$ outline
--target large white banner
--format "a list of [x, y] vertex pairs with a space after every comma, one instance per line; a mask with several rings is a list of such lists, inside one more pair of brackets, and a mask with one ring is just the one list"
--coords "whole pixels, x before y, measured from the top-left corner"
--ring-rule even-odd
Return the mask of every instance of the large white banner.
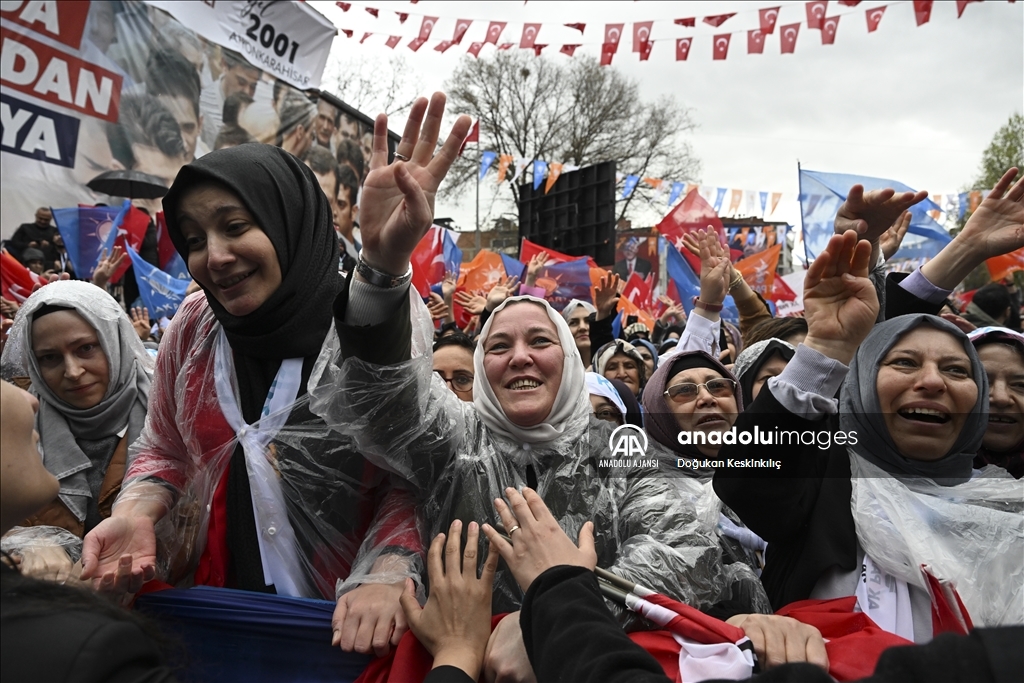
[[277, 0], [219, 0], [215, 2], [147, 0], [148, 4], [168, 12], [183, 25], [206, 39], [242, 54], [251, 64], [300, 89], [319, 88], [328, 55], [337, 30], [329, 20], [302, 2]]

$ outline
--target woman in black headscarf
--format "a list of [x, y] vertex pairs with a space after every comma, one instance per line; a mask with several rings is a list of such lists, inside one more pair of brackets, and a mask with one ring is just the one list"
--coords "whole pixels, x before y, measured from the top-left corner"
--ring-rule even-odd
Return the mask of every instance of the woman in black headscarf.
[[738, 356], [732, 370], [740, 385], [745, 406], [751, 405], [766, 382], [772, 377], [779, 375], [794, 355], [795, 349], [790, 343], [778, 338], [770, 338], [755, 343], [744, 349]]
[[[132, 554], [136, 584], [155, 575], [157, 548], [154, 526], [164, 518], [175, 527], [170, 535], [161, 534], [161, 560], [167, 555], [169, 582], [191, 574], [194, 583], [306, 597], [333, 597], [338, 583], [334, 641], [344, 648], [384, 655], [406, 629], [398, 599], [409, 577], [416, 576], [419, 546], [411, 500], [391, 486], [391, 478], [362, 459], [349, 440], [331, 433], [309, 410], [307, 388], [317, 382], [316, 362], [333, 329], [332, 303], [344, 284], [337, 267], [338, 246], [328, 202], [311, 171], [302, 162], [277, 147], [249, 144], [212, 153], [181, 169], [164, 203], [170, 237], [202, 290], [185, 301], [161, 345], [147, 426], [135, 447], [113, 517], [87, 537], [84, 552], [85, 577], [107, 577], [123, 554]], [[410, 118], [421, 121], [426, 102], [418, 102]]]

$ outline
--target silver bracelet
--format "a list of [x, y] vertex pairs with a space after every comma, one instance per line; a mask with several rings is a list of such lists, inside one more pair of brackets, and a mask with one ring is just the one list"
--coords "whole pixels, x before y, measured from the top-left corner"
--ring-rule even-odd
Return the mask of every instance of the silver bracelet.
[[360, 255], [356, 265], [356, 272], [368, 283], [384, 289], [393, 289], [404, 285], [410, 282], [412, 277], [412, 264], [403, 276], [395, 276], [375, 269], [364, 261], [361, 254]]

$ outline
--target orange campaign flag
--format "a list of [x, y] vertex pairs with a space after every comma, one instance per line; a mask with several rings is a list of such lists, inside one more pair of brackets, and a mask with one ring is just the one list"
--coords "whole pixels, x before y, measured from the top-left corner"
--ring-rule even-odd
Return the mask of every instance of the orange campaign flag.
[[968, 212], [973, 213], [977, 209], [980, 204], [982, 200], [982, 195], [981, 191], [977, 190], [973, 190], [968, 193], [969, 203], [969, 207]]
[[731, 190], [730, 206], [728, 212], [730, 214], [734, 214], [739, 208], [742, 197], [742, 190], [736, 189]]
[[1024, 248], [1022, 248], [1010, 253], [990, 258], [986, 262], [991, 277], [994, 282], [1000, 281], [1008, 277], [1012, 276], [1013, 273], [1024, 270]]
[[771, 196], [771, 209], [770, 214], [773, 214], [783, 193], [775, 192]]
[[498, 185], [505, 180], [507, 170], [513, 160], [513, 156], [508, 154], [502, 154], [499, 158], [499, 162], [497, 180]]
[[633, 315], [637, 316], [638, 320], [646, 325], [649, 330], [653, 331], [655, 322], [654, 318], [648, 313], [637, 306], [631, 301], [624, 296], [621, 296], [618, 301], [617, 311], [621, 314], [628, 316]]
[[468, 265], [463, 265], [460, 271], [460, 276], [456, 288], [473, 293], [480, 292], [489, 292], [491, 288], [505, 276], [506, 271], [500, 255], [490, 250], [482, 249]]
[[603, 268], [590, 267], [591, 293], [591, 301], [596, 301], [596, 289], [599, 285], [602, 278], [610, 272]]
[[734, 266], [741, 274], [750, 287], [766, 298], [773, 290], [776, 272], [781, 251], [781, 243], [735, 263]]
[[548, 165], [548, 175], [545, 186], [544, 193], [547, 194], [558, 179], [563, 168], [563, 164], [559, 163], [553, 162]]

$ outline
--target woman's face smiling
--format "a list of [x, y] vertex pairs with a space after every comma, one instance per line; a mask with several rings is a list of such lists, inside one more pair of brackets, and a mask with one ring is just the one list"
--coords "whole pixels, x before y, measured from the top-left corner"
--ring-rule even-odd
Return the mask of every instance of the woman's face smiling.
[[900, 453], [909, 459], [931, 461], [943, 458], [952, 448], [977, 400], [978, 389], [969, 358], [961, 342], [951, 335], [923, 324], [902, 336], [880, 363], [876, 383], [878, 399], [890, 435]]
[[196, 186], [182, 194], [179, 210], [179, 224], [188, 248], [188, 266], [193, 278], [233, 316], [244, 316], [258, 309], [281, 285], [282, 275], [276, 251], [269, 238], [236, 195], [219, 184], [209, 183]]
[[978, 354], [989, 380], [989, 418], [988, 425], [983, 441], [983, 447], [994, 452], [1006, 452], [1024, 442], [1024, 354], [1018, 348], [1002, 343], [987, 343], [978, 348]]
[[51, 391], [61, 400], [78, 409], [89, 409], [100, 403], [106, 394], [110, 379], [108, 359], [101, 346], [95, 329], [74, 310], [59, 310], [41, 317], [32, 323], [32, 351], [35, 356], [42, 378]]
[[520, 427], [532, 427], [544, 421], [550, 413], [560, 386], [564, 361], [564, 352], [560, 343], [557, 329], [543, 308], [537, 304], [519, 303], [510, 305], [496, 314], [488, 336], [484, 343], [484, 367], [486, 378], [504, 413], [512, 423]]

